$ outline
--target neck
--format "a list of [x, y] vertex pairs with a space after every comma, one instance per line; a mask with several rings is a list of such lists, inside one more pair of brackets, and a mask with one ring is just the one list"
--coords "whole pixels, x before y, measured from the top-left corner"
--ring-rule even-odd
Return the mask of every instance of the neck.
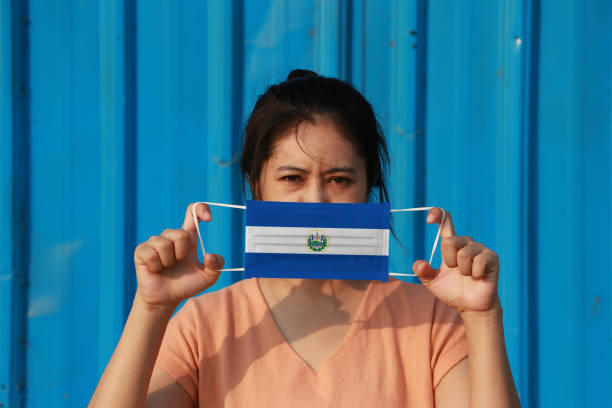
[[289, 295], [298, 296], [315, 300], [322, 298], [334, 297], [341, 298], [347, 295], [351, 295], [357, 292], [362, 292], [367, 288], [369, 281], [359, 280], [343, 280], [321, 279], [295, 279], [273, 278], [260, 278], [260, 282], [265, 285], [267, 289], [272, 291], [281, 298]]
[[355, 320], [366, 291], [369, 281], [363, 281], [280, 279], [259, 279], [259, 285], [273, 317], [280, 331], [288, 342], [304, 360], [308, 364], [316, 371], [322, 363], [341, 343]]
[[317, 310], [326, 311], [341, 309], [352, 309], [358, 305], [368, 286], [369, 281], [357, 280], [325, 280], [303, 279], [259, 278], [260, 286], [271, 309], [279, 306], [292, 310], [304, 312]]

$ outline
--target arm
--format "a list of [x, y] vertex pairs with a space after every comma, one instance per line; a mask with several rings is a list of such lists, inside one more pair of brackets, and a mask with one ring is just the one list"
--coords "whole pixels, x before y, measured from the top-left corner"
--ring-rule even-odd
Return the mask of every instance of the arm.
[[494, 309], [486, 313], [463, 312], [462, 316], [465, 326], [468, 345], [470, 389], [470, 407], [521, 407], [511, 372], [506, 350], [503, 327], [502, 310], [497, 301]]
[[168, 375], [162, 370], [155, 366], [149, 387], [146, 406], [149, 408], [162, 407], [193, 407], [197, 405], [183, 387], [176, 382], [173, 378]]
[[498, 305], [493, 311], [484, 315], [462, 314], [467, 338], [469, 357], [460, 362], [446, 374], [435, 389], [436, 407], [521, 407], [516, 391], [506, 352], [502, 320], [502, 309]]
[[[499, 273], [499, 261], [496, 253], [470, 238], [456, 236], [450, 216], [447, 212], [445, 220], [441, 227], [442, 242], [441, 247], [443, 262], [439, 269], [432, 268], [426, 261], [417, 261], [413, 266], [413, 270], [423, 283], [434, 295], [459, 312], [463, 320], [466, 333], [469, 357], [456, 365], [444, 377], [435, 389], [436, 405], [442, 407], [521, 407], [512, 377], [506, 351], [503, 329], [502, 311], [497, 292], [497, 285]], [[442, 223], [442, 211], [436, 208], [429, 213], [428, 222]]]
[[[159, 236], [154, 236], [136, 248], [134, 258], [138, 283], [138, 289], [122, 335], [113, 355], [105, 370], [90, 402], [89, 407], [144, 407], [146, 402], [149, 406], [165, 406], [164, 401], [172, 397], [172, 406], [194, 406], [190, 396], [175, 382], [168, 382], [168, 376], [153, 368], [170, 318], [181, 301], [202, 291], [214, 284], [223, 265], [223, 259], [218, 255], [206, 254], [203, 265], [197, 259], [197, 239], [195, 225], [190, 206], [187, 211], [183, 227], [178, 230], [166, 230]], [[197, 218], [207, 221], [212, 218], [207, 205], [198, 206]], [[147, 401], [147, 393], [152, 392], [151, 401]]]
[[139, 407], [144, 406], [151, 376], [167, 324], [173, 312], [173, 308], [153, 308], [143, 303], [137, 294], [120, 340], [111, 359], [104, 372], [90, 403], [91, 407], [101, 406], [106, 407]]

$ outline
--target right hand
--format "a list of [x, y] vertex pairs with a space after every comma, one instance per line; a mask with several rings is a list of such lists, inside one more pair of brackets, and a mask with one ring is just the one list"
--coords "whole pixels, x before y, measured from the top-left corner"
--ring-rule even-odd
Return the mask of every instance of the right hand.
[[[138, 283], [137, 298], [148, 306], [155, 307], [161, 306], [175, 308], [183, 300], [197, 294], [211, 286], [216, 282], [225, 262], [220, 255], [212, 254], [206, 254], [204, 258], [204, 264], [200, 263], [197, 254], [197, 233], [191, 209], [194, 204], [190, 204], [187, 209], [182, 229], [167, 229], [159, 236], [153, 236], [141, 244], [135, 249], [134, 260]], [[197, 220], [212, 221], [209, 206], [205, 204], [199, 204], [196, 209]]]

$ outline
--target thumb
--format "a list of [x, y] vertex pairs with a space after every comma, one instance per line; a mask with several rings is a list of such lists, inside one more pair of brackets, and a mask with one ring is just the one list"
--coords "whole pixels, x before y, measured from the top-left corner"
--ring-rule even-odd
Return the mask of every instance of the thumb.
[[423, 284], [427, 286], [434, 279], [437, 274], [437, 270], [431, 267], [427, 261], [423, 260], [418, 260], [414, 262], [412, 269], [416, 276], [420, 279]]
[[207, 253], [204, 257], [204, 262], [202, 270], [203, 274], [214, 283], [218, 278], [224, 265], [224, 260], [222, 256], [217, 254]]
[[217, 271], [222, 269], [224, 265], [224, 260], [222, 256], [218, 254], [207, 253], [204, 257], [204, 268]]

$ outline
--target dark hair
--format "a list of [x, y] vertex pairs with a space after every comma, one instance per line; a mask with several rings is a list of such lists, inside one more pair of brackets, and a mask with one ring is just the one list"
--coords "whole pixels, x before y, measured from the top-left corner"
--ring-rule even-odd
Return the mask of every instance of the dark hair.
[[279, 133], [290, 127], [298, 127], [301, 122], [314, 122], [319, 118], [330, 120], [345, 135], [353, 142], [357, 150], [357, 154], [365, 159], [367, 179], [368, 195], [372, 197], [374, 189], [378, 189], [378, 197], [380, 201], [390, 201], [385, 178], [389, 161], [389, 157], [382, 130], [368, 101], [349, 84], [338, 79], [321, 76], [312, 71], [296, 69], [289, 74], [287, 80], [269, 87], [258, 99], [245, 127], [241, 166], [243, 183], [248, 180], [254, 198], [260, 200], [259, 179], [264, 164], [270, 156], [272, 147]]

